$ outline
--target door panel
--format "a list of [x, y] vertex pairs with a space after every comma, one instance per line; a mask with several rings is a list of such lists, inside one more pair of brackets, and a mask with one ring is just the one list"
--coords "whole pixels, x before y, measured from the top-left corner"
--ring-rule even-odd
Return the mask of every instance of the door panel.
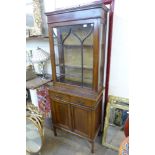
[[71, 126], [70, 119], [71, 121], [70, 114], [70, 107], [69, 107], [70, 105], [65, 103], [65, 104], [60, 102], [54, 101], [52, 102], [55, 110], [55, 124], [65, 128], [68, 129], [72, 128], [71, 127]]
[[90, 137], [90, 133], [91, 129], [90, 127], [91, 119], [90, 121], [91, 117], [91, 111], [88, 111], [84, 109], [80, 109], [82, 108], [72, 106], [71, 108], [72, 116], [73, 124], [73, 128], [74, 132], [75, 132], [81, 135], [86, 137]]

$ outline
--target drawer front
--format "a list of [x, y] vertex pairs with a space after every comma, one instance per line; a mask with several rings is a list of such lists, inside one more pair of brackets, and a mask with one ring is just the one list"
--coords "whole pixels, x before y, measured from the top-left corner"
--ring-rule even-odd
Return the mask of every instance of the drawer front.
[[66, 102], [71, 104], [75, 104], [81, 106], [91, 107], [95, 106], [96, 102], [88, 99], [84, 99], [80, 97], [66, 95], [66, 94], [57, 93], [57, 92], [50, 91], [50, 95], [51, 99], [55, 101]]
[[74, 96], [70, 97], [70, 101], [71, 103], [83, 106], [86, 106], [91, 107], [95, 105], [95, 102], [88, 99], [84, 99], [79, 97], [72, 97]]
[[64, 102], [70, 102], [70, 97], [67, 95], [66, 95], [59, 93], [54, 92], [50, 92], [50, 96], [52, 100], [54, 100]]

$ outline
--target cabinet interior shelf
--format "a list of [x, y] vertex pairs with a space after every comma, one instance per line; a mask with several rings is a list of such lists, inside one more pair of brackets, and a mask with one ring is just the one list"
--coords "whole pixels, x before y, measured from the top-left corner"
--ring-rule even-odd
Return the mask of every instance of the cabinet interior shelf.
[[65, 48], [82, 48], [80, 47], [87, 48], [93, 48], [93, 45], [67, 45], [57, 44], [53, 44], [56, 46], [61, 46]]
[[[65, 74], [67, 73], [63, 74], [57, 73], [55, 74], [59, 76], [57, 77], [61, 77], [60, 78], [65, 76], [68, 77], [66, 76], [70, 77], [81, 78], [81, 74], [75, 74], [77, 75], [73, 74]], [[86, 77], [83, 79], [91, 79], [91, 76], [90, 78]]]
[[[67, 68], [78, 69], [82, 69], [82, 66], [76, 66], [70, 65], [56, 64], [56, 66], [63, 67], [63, 66]], [[84, 66], [83, 65], [83, 69], [89, 70], [93, 70], [93, 68], [92, 67]]]

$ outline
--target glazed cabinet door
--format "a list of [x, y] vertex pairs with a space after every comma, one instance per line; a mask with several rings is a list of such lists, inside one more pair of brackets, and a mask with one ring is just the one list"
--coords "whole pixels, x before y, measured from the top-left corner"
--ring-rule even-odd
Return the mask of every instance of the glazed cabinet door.
[[54, 108], [52, 114], [53, 112], [54, 117], [53, 115], [54, 119], [54, 124], [60, 127], [62, 127], [70, 130], [71, 128], [71, 124], [70, 109], [70, 105], [66, 103], [54, 101], [52, 101], [52, 107]]
[[80, 108], [82, 107], [71, 106], [72, 119], [73, 129], [74, 132], [85, 137], [90, 138], [91, 134], [91, 111], [86, 109]]
[[93, 50], [94, 46], [93, 42], [94, 30], [94, 20], [90, 20], [92, 21], [88, 21], [81, 24], [80, 25], [78, 21], [77, 20], [75, 25], [68, 23], [68, 25], [55, 27], [51, 27], [52, 35], [53, 33], [54, 53], [55, 57], [54, 62], [55, 62], [54, 66], [56, 66], [54, 71], [55, 78], [57, 82], [66, 83], [74, 85], [77, 85], [81, 87], [85, 87], [92, 88], [93, 78]]

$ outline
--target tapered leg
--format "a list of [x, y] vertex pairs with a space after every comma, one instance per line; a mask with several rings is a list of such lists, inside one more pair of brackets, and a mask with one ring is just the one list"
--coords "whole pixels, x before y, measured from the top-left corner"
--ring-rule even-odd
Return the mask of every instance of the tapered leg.
[[91, 153], [94, 153], [94, 141], [91, 141], [92, 148], [91, 149]]
[[54, 132], [54, 136], [57, 136], [56, 128], [54, 126], [53, 128]]

